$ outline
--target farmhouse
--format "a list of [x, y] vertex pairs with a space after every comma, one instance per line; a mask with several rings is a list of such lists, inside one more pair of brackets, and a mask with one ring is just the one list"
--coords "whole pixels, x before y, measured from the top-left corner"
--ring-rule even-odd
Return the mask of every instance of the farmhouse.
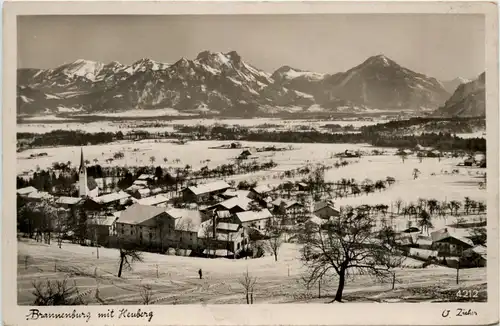
[[222, 199], [227, 199], [235, 197], [248, 197], [250, 192], [249, 190], [240, 190], [229, 188], [231, 189], [227, 189], [224, 193], [220, 194], [220, 197], [224, 198]]
[[185, 202], [200, 202], [204, 201], [208, 199], [212, 196], [223, 193], [228, 189], [231, 188], [230, 185], [223, 181], [215, 181], [215, 182], [204, 184], [197, 186], [191, 186], [186, 188], [182, 190], [182, 197]]
[[148, 247], [159, 246], [161, 240], [160, 235], [171, 234], [175, 229], [174, 219], [166, 213], [164, 208], [137, 204], [134, 204], [122, 212], [116, 222], [116, 232], [119, 239], [125, 243], [136, 244]]
[[84, 203], [86, 209], [93, 210], [101, 210], [107, 208], [116, 208], [125, 205], [130, 198], [130, 195], [124, 192], [120, 191], [121, 192], [112, 193], [92, 198], [87, 198]]
[[340, 216], [340, 211], [334, 208], [334, 203], [331, 201], [321, 201], [314, 204], [313, 213], [315, 215], [323, 219], [329, 219], [332, 217], [336, 217]]
[[485, 267], [487, 262], [487, 247], [480, 245], [464, 250], [460, 259], [460, 267]]
[[16, 193], [21, 196], [26, 196], [30, 194], [31, 193], [37, 192], [39, 191], [35, 188], [31, 186], [23, 188], [21, 188], [16, 190]]
[[463, 165], [466, 166], [472, 166], [475, 162], [474, 158], [472, 157], [468, 157], [468, 158], [464, 160]]
[[248, 159], [250, 157], [254, 156], [254, 152], [248, 149], [246, 149], [242, 151], [238, 157], [238, 159]]
[[170, 218], [174, 220], [174, 234], [170, 234], [167, 236], [168, 244], [177, 248], [193, 250], [199, 248], [201, 244], [198, 238], [198, 233], [201, 223], [201, 215], [199, 211], [195, 210], [173, 208], [166, 211], [166, 213]]
[[151, 183], [157, 180], [156, 176], [152, 174], [141, 174], [137, 179], [137, 180], [141, 180], [146, 181], [150, 183]]
[[461, 256], [464, 250], [471, 248], [474, 246], [471, 240], [454, 234], [446, 228], [439, 230], [431, 233], [432, 243], [433, 249], [437, 250], [441, 256]]
[[248, 195], [248, 197], [253, 199], [256, 200], [261, 200], [268, 196], [269, 194], [272, 190], [268, 185], [259, 185], [261, 186], [257, 186], [251, 189]]
[[309, 186], [309, 185], [303, 182], [298, 182], [300, 183], [297, 183], [298, 190], [301, 191], [308, 191], [310, 187]]
[[236, 219], [237, 223], [245, 227], [253, 227], [261, 230], [265, 229], [269, 222], [273, 216], [268, 209], [264, 209], [259, 211], [249, 211], [236, 213]]
[[281, 198], [277, 198], [277, 199], [271, 202], [273, 209], [274, 212], [277, 213], [293, 214], [301, 212], [303, 210], [304, 206], [298, 202], [293, 200], [288, 200]]
[[205, 211], [213, 211], [215, 212], [221, 210], [226, 210], [233, 214], [239, 212], [241, 212], [246, 211], [250, 209], [250, 205], [253, 200], [249, 198], [245, 197], [236, 197], [223, 201], [211, 206], [206, 208]]
[[40, 192], [36, 191], [38, 192], [32, 192], [30, 193], [26, 196], [25, 197], [27, 201], [37, 202], [45, 200], [50, 200], [54, 197], [52, 195], [47, 192]]
[[54, 202], [58, 205], [65, 208], [70, 208], [75, 206], [76, 205], [77, 205], [83, 201], [83, 199], [78, 197], [71, 197], [61, 196]]
[[113, 214], [110, 214], [104, 217], [97, 217], [91, 218], [87, 220], [87, 224], [89, 227], [91, 235], [94, 241], [101, 245], [106, 245], [106, 246], [110, 244], [110, 237], [116, 235], [116, 221], [118, 217]]

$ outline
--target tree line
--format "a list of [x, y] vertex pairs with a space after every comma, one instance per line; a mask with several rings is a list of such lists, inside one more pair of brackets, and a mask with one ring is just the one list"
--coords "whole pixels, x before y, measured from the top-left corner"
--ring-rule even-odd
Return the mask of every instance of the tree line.
[[[482, 138], [472, 138], [466, 139], [458, 137], [448, 132], [431, 132], [418, 135], [401, 135], [384, 133], [387, 127], [361, 128], [361, 133], [336, 133], [316, 131], [282, 131], [278, 132], [265, 130], [254, 131], [249, 128], [217, 126], [213, 127], [201, 126], [178, 126], [176, 132], [168, 132], [152, 133], [144, 131], [137, 133], [124, 135], [121, 131], [115, 132], [88, 133], [80, 131], [55, 130], [45, 134], [18, 133], [17, 138], [27, 143], [23, 148], [30, 148], [52, 146], [78, 146], [90, 144], [102, 144], [124, 139], [140, 140], [145, 139], [169, 139], [181, 137], [188, 139], [231, 140], [269, 142], [300, 143], [368, 143], [374, 146], [383, 147], [412, 148], [419, 144], [423, 146], [432, 147], [442, 150], [454, 151], [458, 150], [467, 151], [486, 151], [486, 140]], [[397, 123], [389, 128], [398, 128]]]

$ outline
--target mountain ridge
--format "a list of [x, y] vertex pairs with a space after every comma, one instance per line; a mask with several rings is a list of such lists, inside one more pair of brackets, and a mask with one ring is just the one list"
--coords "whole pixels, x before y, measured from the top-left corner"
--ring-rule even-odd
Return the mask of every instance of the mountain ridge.
[[115, 61], [106, 64], [82, 59], [50, 69], [18, 69], [18, 114], [34, 115], [48, 113], [58, 113], [61, 107], [88, 113], [111, 112], [139, 109], [169, 108], [188, 113], [237, 114], [243, 112], [250, 114], [289, 112], [361, 112], [368, 109], [387, 110], [408, 110], [435, 109], [444, 104], [450, 95], [435, 78], [425, 76], [405, 68], [383, 55], [372, 56], [360, 64], [344, 72], [332, 74], [306, 71], [285, 65], [270, 73], [255, 67], [246, 61], [235, 51], [224, 52], [201, 51], [194, 59], [181, 58], [173, 63], [162, 63], [144, 57], [127, 66]]

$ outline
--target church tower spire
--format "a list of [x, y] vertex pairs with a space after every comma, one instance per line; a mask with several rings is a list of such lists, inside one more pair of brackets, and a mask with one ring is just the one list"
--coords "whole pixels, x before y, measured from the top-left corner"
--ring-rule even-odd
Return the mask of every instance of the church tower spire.
[[80, 197], [87, 196], [88, 192], [87, 179], [87, 173], [84, 159], [83, 150], [82, 148], [81, 150], [81, 157], [79, 171], [79, 195]]

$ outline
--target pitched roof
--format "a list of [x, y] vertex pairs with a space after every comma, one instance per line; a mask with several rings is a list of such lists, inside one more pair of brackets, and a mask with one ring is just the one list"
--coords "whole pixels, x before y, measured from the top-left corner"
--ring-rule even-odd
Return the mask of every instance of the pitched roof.
[[137, 201], [137, 203], [141, 204], [142, 205], [149, 205], [154, 206], [168, 201], [168, 198], [162, 195], [156, 195], [156, 196], [144, 198]]
[[27, 195], [28, 198], [33, 199], [49, 199], [53, 197], [52, 195], [47, 192], [40, 192], [36, 191], [38, 192], [32, 192]]
[[23, 188], [21, 188], [16, 190], [16, 193], [20, 195], [25, 195], [29, 194], [33, 192], [37, 192], [39, 191], [35, 188], [31, 186]]
[[321, 225], [328, 222], [320, 218], [315, 215], [313, 215], [305, 222], [308, 223], [312, 223], [317, 225]]
[[105, 204], [109, 203], [123, 199], [129, 198], [131, 196], [130, 195], [122, 191], [118, 192], [117, 192], [104, 195], [93, 198], [92, 200], [97, 203], [101, 204]]
[[314, 204], [314, 212], [323, 208], [328, 207], [328, 206], [337, 211], [339, 211], [338, 210], [334, 208], [334, 203], [331, 201], [319, 201]]
[[73, 197], [61, 196], [56, 200], [56, 204], [74, 205], [80, 203], [78, 202], [82, 201], [82, 198], [78, 197]]
[[260, 220], [270, 218], [273, 216], [269, 210], [267, 209], [262, 209], [264, 210], [256, 211], [249, 211], [237, 213], [235, 214], [242, 223]]
[[166, 209], [166, 213], [173, 218], [176, 219], [175, 224], [175, 229], [178, 230], [196, 232], [199, 230], [201, 223], [201, 213], [197, 210], [172, 208], [167, 210]]
[[141, 174], [138, 178], [137, 180], [145, 180], [152, 179], [154, 180], [156, 178], [155, 175], [151, 174]]
[[136, 203], [125, 210], [121, 213], [119, 218], [118, 218], [117, 222], [121, 223], [132, 224], [139, 224], [143, 222], [153, 218], [165, 212], [165, 208], [158, 207], [154, 206], [142, 205]]
[[296, 201], [292, 200], [287, 200], [282, 198], [278, 198], [271, 203], [271, 204], [275, 206], [281, 206], [282, 202], [283, 203], [285, 204], [285, 208], [288, 208], [294, 205], [297, 205], [304, 206]]
[[138, 180], [140, 179], [136, 180], [133, 183], [133, 185], [143, 186], [147, 186], [148, 184], [147, 180]]
[[219, 230], [224, 230], [228, 231], [235, 232], [239, 229], [240, 225], [238, 224], [230, 223], [226, 223], [220, 222], [219, 224], [218, 222], [216, 229]]
[[432, 242], [442, 242], [447, 240], [454, 239], [459, 241], [472, 247], [474, 246], [472, 241], [471, 240], [464, 237], [459, 236], [449, 231], [446, 227], [445, 229], [439, 230], [431, 233]]
[[466, 252], [473, 252], [477, 254], [485, 257], [487, 254], [487, 247], [480, 245], [478, 245], [474, 247], [466, 250]]
[[190, 191], [192, 192], [196, 195], [198, 195], [212, 192], [222, 190], [229, 188], [231, 186], [224, 181], [216, 181], [214, 182], [200, 185], [196, 186], [191, 186], [185, 189], [191, 190]]
[[148, 195], [152, 192], [151, 191], [149, 188], [141, 188], [143, 189], [138, 189], [137, 191], [141, 196]]
[[237, 206], [245, 210], [249, 209], [250, 204], [253, 200], [247, 197], [234, 197], [229, 199], [212, 206], [213, 207], [220, 205], [229, 210]]
[[259, 194], [265, 194], [271, 191], [272, 189], [267, 185], [260, 185], [253, 188], [251, 189], [255, 192]]

